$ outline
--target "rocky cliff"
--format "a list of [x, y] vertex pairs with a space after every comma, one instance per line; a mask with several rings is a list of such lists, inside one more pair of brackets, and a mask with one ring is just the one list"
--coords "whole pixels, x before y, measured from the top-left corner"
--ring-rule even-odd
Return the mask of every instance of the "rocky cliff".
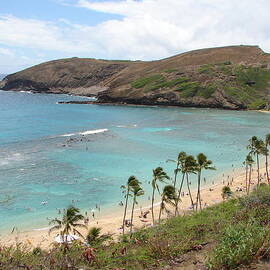
[[47, 62], [8, 76], [4, 79], [2, 89], [7, 90], [30, 90], [35, 92], [58, 93], [68, 93], [82, 95], [97, 95], [99, 103], [112, 103], [152, 105], [168, 105], [222, 108], [233, 109], [261, 109], [269, 106], [270, 86], [270, 55], [264, 52], [258, 46], [228, 46], [230, 47], [215, 48], [192, 51], [161, 60], [147, 62], [139, 61], [135, 62], [127, 61], [113, 61], [73, 58]]

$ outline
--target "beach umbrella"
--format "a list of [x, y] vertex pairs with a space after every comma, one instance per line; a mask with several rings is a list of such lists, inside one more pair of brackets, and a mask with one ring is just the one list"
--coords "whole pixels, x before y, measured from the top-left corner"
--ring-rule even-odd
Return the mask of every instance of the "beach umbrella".
[[78, 240], [79, 238], [78, 236], [69, 234], [70, 235], [63, 234], [65, 235], [59, 235], [54, 238], [54, 240], [58, 243], [70, 243], [75, 240]]

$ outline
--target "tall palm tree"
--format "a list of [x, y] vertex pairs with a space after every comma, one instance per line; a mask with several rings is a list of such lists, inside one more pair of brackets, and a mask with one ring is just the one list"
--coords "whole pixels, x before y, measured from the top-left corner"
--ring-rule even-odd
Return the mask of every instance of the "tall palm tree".
[[155, 190], [157, 189], [159, 193], [159, 189], [158, 182], [164, 183], [168, 178], [169, 180], [169, 176], [164, 172], [163, 168], [159, 167], [157, 167], [157, 168], [153, 170], [152, 188], [152, 198], [151, 203], [152, 221], [154, 225], [154, 206], [155, 194]]
[[130, 196], [130, 192], [131, 188], [138, 185], [139, 184], [139, 180], [134, 176], [130, 176], [128, 180], [126, 185], [122, 185], [121, 188], [122, 189], [123, 189], [124, 196], [125, 200], [124, 215], [123, 214], [122, 230], [123, 236], [125, 232], [125, 224], [127, 209], [128, 204], [128, 200]]
[[199, 153], [197, 156], [197, 169], [196, 167], [198, 174], [198, 185], [196, 201], [196, 212], [198, 209], [198, 204], [199, 202], [200, 210], [202, 209], [201, 202], [201, 174], [203, 169], [208, 170], [215, 170], [215, 168], [210, 165], [212, 165], [212, 161], [207, 159], [206, 155], [202, 154], [204, 153]]
[[189, 179], [189, 174], [196, 174], [197, 170], [197, 163], [195, 159], [192, 155], [190, 155], [186, 157], [184, 167], [184, 172], [186, 177], [186, 181], [189, 195], [191, 203], [192, 209], [194, 209], [194, 200], [193, 200], [190, 188]]
[[254, 136], [249, 140], [250, 144], [248, 145], [248, 149], [250, 149], [250, 153], [255, 156], [256, 156], [257, 170], [257, 183], [259, 186], [260, 182], [260, 168], [259, 159], [259, 155], [263, 153], [264, 145], [264, 144], [263, 140], [258, 139], [256, 136]]
[[249, 167], [247, 159], [248, 157], [247, 155], [246, 158], [244, 162], [243, 163], [244, 167], [245, 165], [245, 182], [246, 192], [248, 192], [248, 169]]
[[159, 222], [160, 224], [161, 215], [164, 210], [166, 210], [168, 213], [168, 209], [166, 208], [166, 204], [170, 205], [174, 207], [176, 206], [176, 200], [177, 200], [175, 188], [171, 185], [166, 185], [163, 189], [163, 191], [161, 195], [161, 201], [159, 215]]
[[266, 160], [265, 163], [266, 167], [264, 168], [266, 168], [266, 172], [268, 184], [270, 184], [270, 181], [268, 167], [268, 159], [269, 151], [268, 147], [270, 146], [270, 133], [268, 134], [266, 134], [265, 139], [266, 154], [265, 155]]
[[130, 237], [132, 236], [133, 222], [133, 217], [135, 204], [138, 202], [136, 201], [137, 197], [144, 195], [144, 192], [140, 185], [140, 181], [137, 186], [133, 186], [131, 189], [131, 192], [133, 196], [133, 201], [131, 215], [131, 220], [130, 233]]
[[172, 160], [170, 159], [166, 161], [176, 162], [174, 163], [176, 163], [176, 167], [174, 171], [174, 179], [173, 184], [174, 188], [176, 186], [177, 178], [178, 173], [181, 171], [181, 168], [186, 156], [186, 152], [180, 152], [178, 155], [177, 160]]
[[178, 156], [178, 160], [180, 161], [179, 166], [180, 164], [180, 168], [177, 169], [182, 172], [182, 178], [180, 184], [180, 186], [178, 192], [177, 201], [176, 199], [175, 215], [178, 213], [178, 205], [180, 201], [180, 198], [182, 190], [185, 177], [185, 165], [187, 156], [186, 152], [180, 152]]
[[71, 232], [76, 235], [76, 234], [82, 237], [83, 237], [81, 233], [76, 229], [79, 228], [87, 228], [87, 226], [83, 224], [79, 223], [84, 219], [84, 217], [80, 212], [79, 208], [77, 208], [73, 206], [70, 206], [66, 209], [64, 209], [62, 219], [55, 218], [49, 222], [50, 225], [54, 224], [54, 226], [50, 228], [49, 233], [49, 234], [53, 231], [58, 230], [60, 231], [60, 235], [63, 237]]
[[247, 194], [249, 194], [251, 184], [251, 180], [252, 166], [254, 162], [253, 158], [252, 160], [252, 155], [250, 154], [248, 154], [246, 158], [245, 164], [246, 162], [246, 164], [249, 168], [248, 179], [247, 190]]

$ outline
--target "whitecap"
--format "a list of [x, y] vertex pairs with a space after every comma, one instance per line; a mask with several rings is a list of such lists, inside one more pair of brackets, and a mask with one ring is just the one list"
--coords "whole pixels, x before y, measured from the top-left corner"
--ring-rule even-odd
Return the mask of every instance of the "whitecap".
[[68, 134], [64, 134], [60, 136], [62, 137], [66, 137], [75, 136], [77, 134], [75, 133], [72, 133]]
[[78, 133], [81, 135], [86, 135], [99, 133], [103, 133], [109, 130], [107, 129], [99, 129], [95, 130], [91, 130]]
[[35, 231], [43, 231], [48, 230], [52, 227], [42, 227], [44, 228], [40, 228], [32, 229]]
[[100, 133], [103, 133], [109, 130], [107, 129], [98, 129], [94, 130], [89, 130], [76, 133], [72, 133], [60, 135], [62, 137], [69, 137], [79, 135], [88, 135]]

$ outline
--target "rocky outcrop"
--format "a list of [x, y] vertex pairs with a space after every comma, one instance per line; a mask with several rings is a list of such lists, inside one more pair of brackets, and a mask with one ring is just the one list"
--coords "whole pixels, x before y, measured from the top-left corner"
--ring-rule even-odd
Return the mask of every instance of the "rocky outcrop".
[[88, 59], [72, 58], [70, 59], [64, 59], [47, 62], [27, 69], [7, 76], [3, 81], [2, 90], [8, 90], [19, 91], [23, 90], [35, 92], [52, 93], [66, 93], [90, 96], [95, 95], [99, 92], [107, 89], [107, 87], [103, 85], [103, 81], [111, 77], [123, 69], [128, 65], [124, 62], [102, 61], [103, 60]]
[[35, 92], [54, 93], [65, 93], [89, 96], [94, 95], [98, 97], [97, 103], [106, 103], [152, 105], [206, 107], [232, 109], [263, 108], [269, 103], [270, 63], [270, 56], [256, 46], [228, 46], [230, 47], [215, 48], [192, 51], [161, 60], [147, 62], [139, 61], [135, 62], [129, 61], [110, 61], [90, 59], [71, 58], [47, 62], [7, 76], [2, 83], [2, 89], [7, 90], [26, 90]]

